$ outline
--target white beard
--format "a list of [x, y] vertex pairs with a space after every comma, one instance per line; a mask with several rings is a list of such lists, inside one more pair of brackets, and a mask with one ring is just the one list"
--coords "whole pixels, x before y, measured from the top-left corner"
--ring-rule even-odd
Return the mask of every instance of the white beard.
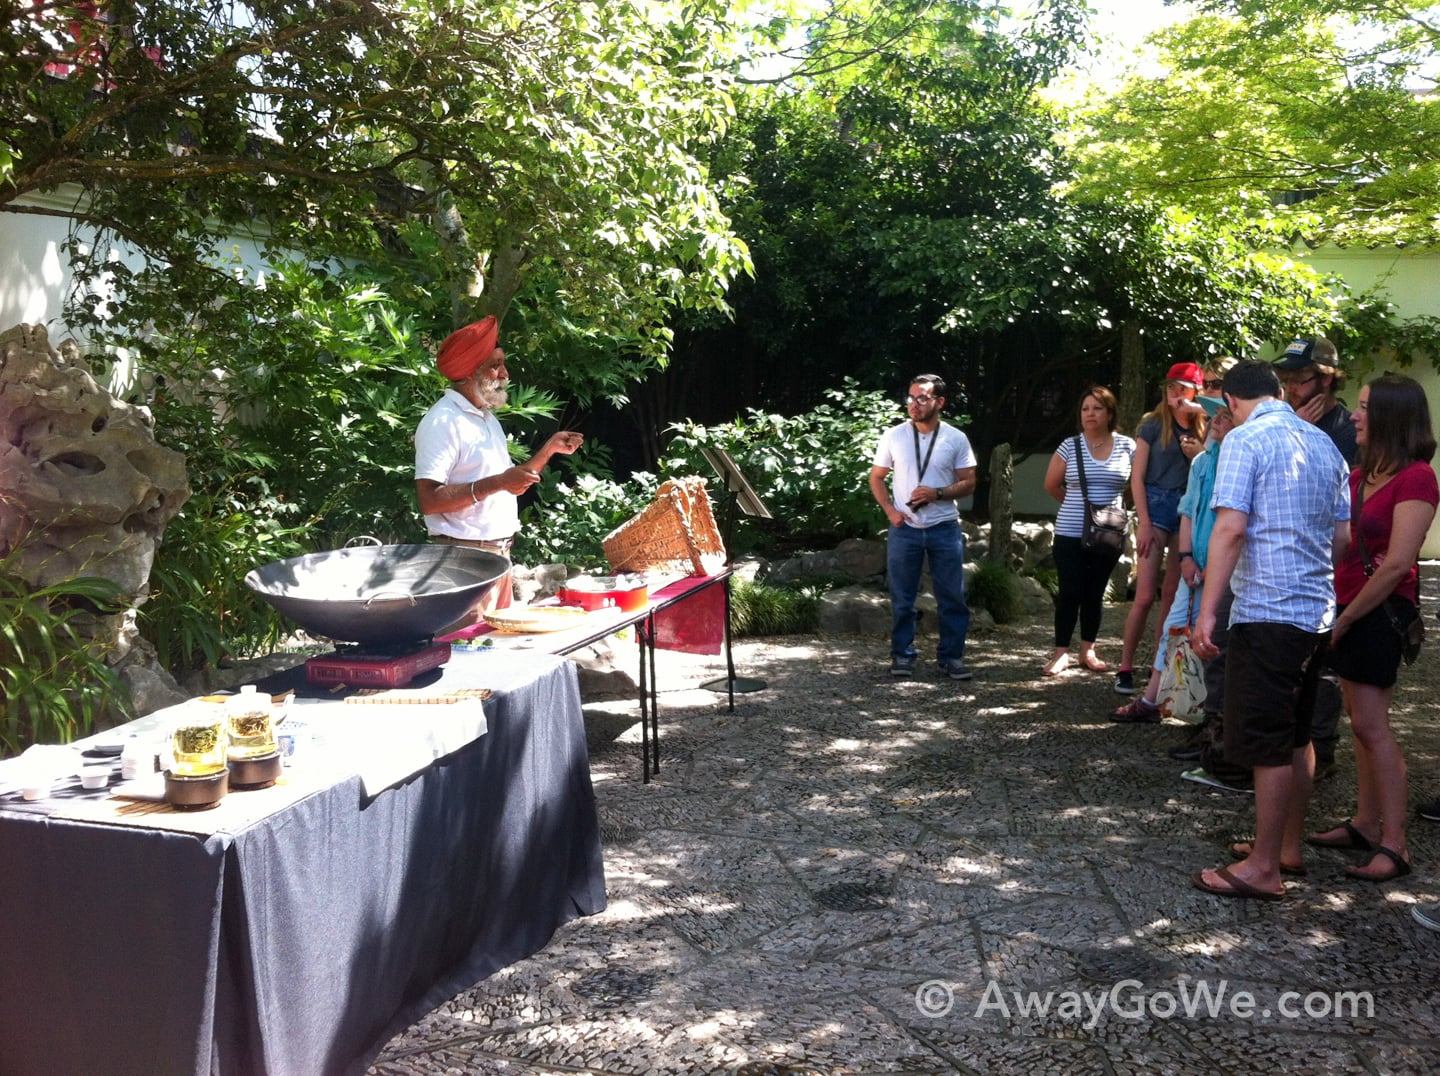
[[485, 408], [492, 410], [505, 406], [508, 402], [508, 379], [501, 379], [482, 382], [477, 382], [476, 389], [482, 404]]

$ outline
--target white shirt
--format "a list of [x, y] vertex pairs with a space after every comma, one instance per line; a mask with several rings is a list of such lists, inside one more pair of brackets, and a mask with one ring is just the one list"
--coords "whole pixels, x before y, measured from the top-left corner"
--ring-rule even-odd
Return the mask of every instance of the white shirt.
[[[431, 480], [444, 484], [462, 484], [499, 474], [511, 466], [507, 441], [501, 425], [490, 410], [479, 408], [452, 388], [428, 410], [415, 433], [416, 480]], [[512, 537], [519, 528], [517, 496], [499, 490], [458, 511], [424, 515], [428, 533], [469, 540], [496, 541]]]
[[[904, 512], [916, 486], [924, 485], [939, 489], [956, 483], [958, 471], [978, 466], [966, 434], [942, 421], [932, 434], [919, 433], [917, 453], [914, 425], [908, 421], [883, 433], [873, 459], [874, 466], [887, 468], [892, 472], [891, 492], [896, 508]], [[924, 528], [959, 519], [958, 509], [953, 499], [928, 503], [912, 513], [918, 522], [910, 525]], [[923, 474], [919, 472], [921, 463], [925, 464]]]

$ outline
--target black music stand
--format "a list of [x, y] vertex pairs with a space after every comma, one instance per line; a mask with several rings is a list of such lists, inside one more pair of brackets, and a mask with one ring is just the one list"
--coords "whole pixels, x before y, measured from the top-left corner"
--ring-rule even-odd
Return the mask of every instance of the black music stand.
[[[731, 551], [736, 505], [747, 515], [758, 518], [769, 519], [774, 518], [734, 461], [725, 450], [717, 447], [702, 445], [700, 450], [725, 485], [727, 491], [723, 538], [727, 560], [726, 567], [731, 567]], [[764, 680], [736, 677], [731, 662], [727, 677], [702, 683], [700, 687], [713, 691], [731, 693], [733, 709], [733, 692], [748, 693], [762, 690], [767, 686]], [[730, 655], [730, 600], [729, 579], [725, 586], [725, 616], [726, 654]]]

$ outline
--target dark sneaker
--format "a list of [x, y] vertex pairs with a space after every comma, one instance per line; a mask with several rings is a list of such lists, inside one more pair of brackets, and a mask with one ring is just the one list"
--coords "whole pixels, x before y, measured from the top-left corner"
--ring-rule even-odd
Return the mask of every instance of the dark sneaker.
[[947, 662], [939, 662], [941, 670], [952, 680], [959, 681], [968, 681], [973, 679], [973, 674], [961, 659], [954, 659]]
[[890, 668], [890, 675], [895, 678], [908, 679], [913, 678], [916, 664], [914, 659], [893, 658]]
[[1436, 799], [1419, 805], [1417, 811], [1419, 817], [1428, 821], [1440, 821], [1440, 799]]
[[1186, 741], [1167, 749], [1167, 757], [1177, 761], [1198, 761], [1202, 752], [1201, 743]]
[[1141, 696], [1134, 699], [1129, 703], [1110, 712], [1110, 721], [1120, 723], [1158, 723], [1161, 719], [1161, 714], [1158, 706], [1150, 703]]
[[1432, 904], [1428, 905], [1412, 905], [1412, 916], [1421, 926], [1434, 931], [1440, 931], [1440, 904]]
[[1116, 675], [1113, 688], [1114, 692], [1124, 695], [1133, 695], [1135, 691], [1133, 670], [1119, 670]]
[[1223, 790], [1244, 794], [1254, 794], [1253, 779], [1247, 782], [1231, 778], [1221, 778], [1202, 768], [1195, 768], [1181, 773], [1183, 779]]

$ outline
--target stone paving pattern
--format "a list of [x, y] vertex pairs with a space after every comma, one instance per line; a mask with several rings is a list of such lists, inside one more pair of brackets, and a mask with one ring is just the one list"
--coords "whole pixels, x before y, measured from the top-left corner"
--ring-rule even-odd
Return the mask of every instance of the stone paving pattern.
[[[369, 1071], [384, 1076], [454, 1073], [864, 1074], [1045, 1071], [1071, 1073], [1440, 1072], [1440, 937], [1413, 922], [1410, 906], [1440, 900], [1440, 824], [1415, 820], [1409, 832], [1416, 873], [1384, 886], [1349, 880], [1341, 870], [1356, 854], [1307, 848], [1308, 872], [1278, 904], [1220, 899], [1192, 889], [1190, 872], [1228, 862], [1227, 843], [1252, 834], [1253, 798], [1184, 781], [1164, 750], [1182, 737], [1182, 725], [1112, 725], [1106, 715], [1120, 701], [1108, 677], [1076, 671], [1052, 680], [1037, 675], [1050, 650], [1050, 625], [1042, 618], [972, 638], [967, 656], [976, 680], [953, 684], [930, 665], [912, 682], [890, 680], [883, 641], [858, 637], [744, 639], [735, 645], [737, 675], [765, 680], [764, 691], [736, 696], [736, 710], [698, 684], [724, 674], [723, 660], [661, 654], [662, 772], [642, 785], [635, 705], [588, 706], [594, 779], [605, 841], [609, 909], [561, 929], [542, 952], [463, 991], [392, 1040]], [[1410, 764], [1412, 803], [1440, 795], [1440, 732], [1435, 723], [1440, 651], [1433, 640], [1397, 688], [1394, 721]], [[1347, 727], [1337, 775], [1316, 786], [1311, 829], [1348, 816], [1356, 795]], [[1225, 988], [1219, 1013], [1184, 1013], [1184, 998]], [[1336, 1013], [1340, 992], [1368, 992], [1374, 1009]], [[1052, 994], [1049, 1011], [1022, 1011], [1015, 993]], [[1082, 1008], [1115, 988], [1124, 1012]], [[1230, 1009], [1238, 992], [1254, 997], [1252, 1014]], [[1108, 631], [1119, 632], [1124, 606], [1107, 611]]]

